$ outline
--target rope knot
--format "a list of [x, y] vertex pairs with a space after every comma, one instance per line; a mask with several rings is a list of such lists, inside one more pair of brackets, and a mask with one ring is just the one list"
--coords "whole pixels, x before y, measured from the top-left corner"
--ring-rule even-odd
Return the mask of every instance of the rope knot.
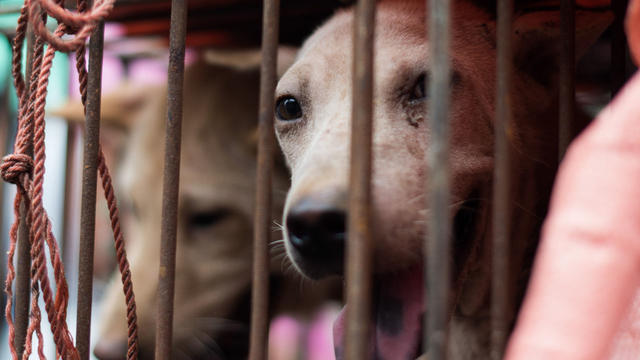
[[6, 156], [5, 156], [0, 164], [0, 175], [4, 181], [15, 184], [17, 185], [21, 183], [21, 176], [24, 174], [30, 174], [33, 168], [33, 160], [29, 156], [22, 154], [11, 154]]

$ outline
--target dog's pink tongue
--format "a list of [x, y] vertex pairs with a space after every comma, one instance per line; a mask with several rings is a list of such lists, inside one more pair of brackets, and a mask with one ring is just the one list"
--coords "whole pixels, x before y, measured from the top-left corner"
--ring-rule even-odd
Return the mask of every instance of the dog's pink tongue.
[[[424, 312], [423, 297], [422, 265], [405, 272], [392, 275], [383, 275], [375, 279], [374, 303], [372, 305], [374, 313], [372, 317], [373, 321], [371, 332], [370, 347], [370, 354], [369, 359], [384, 360], [415, 360], [422, 333], [422, 316]], [[336, 359], [339, 360], [343, 359], [344, 344], [345, 314], [348, 309], [348, 304], [342, 311], [334, 324], [334, 340]]]

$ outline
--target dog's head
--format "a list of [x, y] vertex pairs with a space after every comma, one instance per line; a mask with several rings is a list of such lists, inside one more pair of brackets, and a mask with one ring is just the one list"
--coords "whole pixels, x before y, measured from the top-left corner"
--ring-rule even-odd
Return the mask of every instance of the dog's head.
[[[430, 77], [430, 55], [425, 26], [425, 6], [423, 1], [389, 1], [379, 3], [375, 30], [372, 201], [372, 228], [377, 291], [387, 300], [377, 300], [377, 311], [402, 311], [398, 306], [422, 306], [421, 263], [427, 216], [431, 210], [424, 197], [429, 176], [426, 157], [431, 135], [426, 117], [429, 93], [425, 83]], [[277, 136], [292, 173], [292, 182], [284, 210], [285, 239], [289, 256], [302, 273], [313, 278], [342, 273], [347, 204], [352, 100], [352, 55], [353, 11], [340, 11], [306, 41], [296, 61], [279, 82], [276, 93], [276, 126]], [[451, 200], [449, 215], [453, 223], [454, 251], [451, 261], [455, 276], [454, 307], [463, 305], [475, 311], [486, 298], [490, 268], [478, 259], [485, 259], [490, 231], [491, 182], [494, 162], [494, 120], [496, 70], [495, 19], [488, 13], [468, 3], [456, 3], [453, 10], [451, 52], [450, 153]], [[519, 266], [543, 215], [556, 159], [554, 77], [559, 18], [552, 12], [520, 16], [514, 25], [513, 91], [510, 96], [514, 114], [509, 133], [513, 156], [511, 178], [515, 181], [512, 191], [514, 214], [522, 214], [528, 223], [515, 221], [521, 245], [514, 246], [514, 266]], [[591, 31], [578, 32], [578, 44], [588, 44], [604, 27], [606, 20], [581, 27]], [[400, 320], [401, 334], [410, 326], [419, 328], [421, 310], [405, 308], [404, 315], [414, 311], [413, 326]], [[405, 358], [403, 354], [378, 351], [381, 358]], [[415, 354], [416, 339], [407, 341], [407, 351]], [[388, 301], [393, 291], [402, 299]]]
[[[176, 284], [174, 306], [174, 358], [204, 359], [239, 358], [246, 356], [248, 337], [248, 321], [252, 260], [253, 218], [255, 182], [259, 72], [259, 51], [252, 57], [236, 53], [206, 53], [203, 60], [188, 67], [185, 74], [178, 226], [178, 241], [176, 259]], [[153, 358], [155, 337], [157, 292], [160, 244], [162, 180], [166, 110], [166, 89], [147, 101], [135, 114], [137, 118], [130, 135], [129, 143], [120, 166], [119, 183], [122, 194], [125, 228], [137, 307], [141, 359]], [[126, 355], [126, 308], [117, 273], [102, 305], [100, 339], [94, 353], [101, 359], [124, 359]], [[287, 186], [287, 176], [283, 165], [274, 170], [274, 185], [279, 190], [274, 200], [274, 212], [280, 212], [284, 203], [283, 191]], [[282, 64], [291, 63], [284, 58]]]

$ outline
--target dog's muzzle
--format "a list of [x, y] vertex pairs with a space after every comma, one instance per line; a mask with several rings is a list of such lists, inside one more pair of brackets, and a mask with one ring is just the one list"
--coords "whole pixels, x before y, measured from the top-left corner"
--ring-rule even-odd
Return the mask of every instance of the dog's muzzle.
[[288, 240], [291, 246], [293, 260], [304, 274], [315, 279], [330, 275], [338, 275], [343, 273], [343, 259], [346, 228], [346, 215], [345, 206], [331, 197], [306, 197], [297, 202], [289, 209], [285, 222], [288, 235]]

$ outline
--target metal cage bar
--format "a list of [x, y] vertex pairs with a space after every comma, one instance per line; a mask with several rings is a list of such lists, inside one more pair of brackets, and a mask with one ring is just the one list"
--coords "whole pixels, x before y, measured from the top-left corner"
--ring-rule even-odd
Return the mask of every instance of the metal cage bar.
[[491, 315], [492, 319], [491, 348], [491, 359], [496, 360], [502, 359], [507, 337], [509, 332], [510, 306], [508, 298], [509, 290], [509, 248], [510, 228], [509, 205], [510, 181], [509, 177], [510, 161], [508, 134], [512, 118], [511, 103], [512, 63], [512, 26], [513, 0], [498, 0], [497, 9], [497, 45], [496, 74], [497, 78], [496, 95], [496, 113], [494, 127], [495, 140], [494, 147], [495, 163], [493, 177], [493, 218], [492, 271]]
[[560, 8], [561, 16], [561, 27], [562, 35], [560, 59], [559, 80], [559, 117], [558, 138], [559, 152], [558, 150], [559, 161], [561, 161], [572, 139], [575, 114], [575, 4], [574, 0], [561, 0]]
[[156, 328], [155, 360], [168, 360], [172, 358], [173, 310], [175, 283], [175, 273], [177, 233], [179, 181], [183, 100], [184, 67], [187, 17], [187, 0], [172, 0], [171, 15], [169, 55], [167, 112], [163, 182], [161, 242]]
[[359, 0], [355, 9], [353, 51], [352, 118], [348, 226], [348, 237], [346, 247], [345, 267], [346, 271], [346, 300], [348, 304], [345, 337], [345, 359], [350, 360], [366, 359], [369, 355], [368, 346], [371, 310], [372, 266], [372, 250], [370, 226], [371, 222], [371, 192], [373, 105], [373, 89], [374, 85], [373, 70], [375, 15], [375, 0]]
[[263, 7], [262, 53], [259, 107], [259, 130], [254, 230], [252, 305], [249, 360], [266, 360], [268, 333], [269, 251], [268, 247], [271, 232], [272, 178], [275, 142], [274, 131], [274, 96], [277, 80], [277, 55], [280, 0], [264, 0]]
[[[17, 251], [16, 288], [15, 295], [16, 299], [14, 307], [15, 327], [15, 333], [14, 344], [18, 357], [21, 358], [23, 354], [29, 320], [31, 281], [30, 273], [31, 263], [30, 226], [31, 228], [30, 220], [27, 216], [27, 200], [24, 196], [21, 201], [19, 210], [20, 214], [20, 220], [18, 232]], [[32, 27], [29, 23], [27, 33], [27, 58], [25, 70], [25, 92], [30, 90], [32, 68], [33, 62], [35, 42], [35, 35]], [[33, 138], [28, 139], [27, 154], [33, 158]]]
[[101, 87], [104, 34], [104, 22], [100, 22], [91, 36], [89, 46], [89, 58], [85, 134], [83, 168], [82, 198], [81, 207], [81, 223], [79, 253], [78, 282], [78, 293], [76, 334], [77, 348], [81, 359], [90, 359], [90, 334], [92, 303], [94, 252], [96, 204], [97, 169], [99, 146]]
[[448, 117], [449, 113], [450, 69], [450, 0], [428, 0], [429, 12], [428, 29], [431, 66], [429, 90], [429, 124], [431, 131], [427, 153], [429, 178], [427, 188], [427, 199], [430, 211], [428, 222], [428, 233], [425, 245], [426, 293], [425, 299], [429, 299], [429, 311], [425, 321], [425, 337], [424, 342], [429, 360], [438, 360], [445, 359], [447, 350], [448, 296], [450, 285], [450, 219], [448, 210], [449, 206], [449, 130]]

